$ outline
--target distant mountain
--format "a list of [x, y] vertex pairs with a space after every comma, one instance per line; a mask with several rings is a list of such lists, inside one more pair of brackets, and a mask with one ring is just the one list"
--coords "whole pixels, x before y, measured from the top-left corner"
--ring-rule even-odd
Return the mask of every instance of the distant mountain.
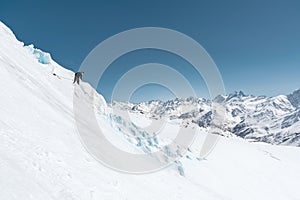
[[[291, 94], [287, 95], [281, 95], [273, 97], [246, 95], [241, 91], [232, 93], [225, 96], [218, 95], [213, 101], [219, 103], [224, 103], [226, 110], [225, 120], [222, 126], [222, 130], [229, 132], [253, 142], [265, 142], [273, 144], [279, 144], [296, 146], [300, 146], [300, 90], [296, 90]], [[136, 104], [115, 102], [111, 106], [116, 106], [122, 109], [126, 109], [132, 112], [138, 112], [150, 118], [158, 119], [161, 118], [169, 118], [170, 120], [181, 119], [192, 124], [196, 124], [201, 127], [210, 127], [213, 116], [213, 113], [211, 109], [212, 101], [202, 98], [195, 98], [191, 97], [186, 99], [178, 99], [178, 98], [164, 102], [160, 101], [153, 101]]]
[[300, 106], [300, 89], [299, 89], [295, 91], [291, 94], [287, 95], [287, 97], [293, 106], [299, 108]]

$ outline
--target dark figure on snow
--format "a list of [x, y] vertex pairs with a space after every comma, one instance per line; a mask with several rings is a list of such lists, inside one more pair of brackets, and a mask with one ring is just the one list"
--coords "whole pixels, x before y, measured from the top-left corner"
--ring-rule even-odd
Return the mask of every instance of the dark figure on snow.
[[78, 85], [81, 78], [82, 81], [82, 75], [85, 73], [83, 72], [76, 72], [74, 78], [74, 80], [73, 85], [76, 81], [77, 83]]

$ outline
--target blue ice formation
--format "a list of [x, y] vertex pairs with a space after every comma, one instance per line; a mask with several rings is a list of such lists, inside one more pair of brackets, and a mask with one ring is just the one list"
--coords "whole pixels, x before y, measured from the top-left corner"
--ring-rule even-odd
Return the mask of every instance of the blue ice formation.
[[24, 47], [31, 53], [32, 54], [33, 54], [38, 61], [39, 63], [44, 64], [50, 64], [51, 61], [51, 57], [49, 53], [44, 52], [39, 49], [35, 48], [33, 44], [29, 45]]

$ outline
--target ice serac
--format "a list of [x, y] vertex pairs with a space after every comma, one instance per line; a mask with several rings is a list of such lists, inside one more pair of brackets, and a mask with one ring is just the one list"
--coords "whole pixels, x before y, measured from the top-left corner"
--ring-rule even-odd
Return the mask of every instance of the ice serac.
[[44, 52], [41, 50], [36, 48], [35, 49], [33, 44], [27, 46], [26, 47], [30, 53], [34, 55], [38, 61], [39, 62], [42, 64], [50, 64], [52, 60], [52, 59], [49, 53]]
[[[197, 130], [197, 138], [185, 155], [174, 149], [163, 148], [164, 146], [178, 129], [190, 125], [188, 119], [205, 115], [209, 110], [209, 100], [190, 98], [186, 100], [178, 99], [164, 103], [155, 101], [135, 106], [131, 113], [132, 121], [126, 121], [116, 112], [112, 112], [113, 107], [106, 104], [105, 100], [87, 82], [82, 82], [80, 86], [71, 84], [74, 73], [60, 66], [51, 59], [47, 64], [40, 62], [37, 56], [20, 42], [16, 38], [10, 29], [0, 22], [0, 82], [1, 86], [0, 95], [1, 108], [0, 113], [0, 199], [7, 200], [21, 199], [40, 200], [84, 200], [107, 199], [113, 200], [128, 199], [134, 200], [147, 199], [175, 200], [196, 199], [214, 200], [225, 199], [263, 199], [295, 199], [299, 198], [298, 182], [300, 178], [299, 169], [300, 152], [299, 148], [256, 143], [250, 143], [233, 135], [229, 137], [221, 137], [216, 147], [208, 157], [202, 160], [198, 158], [202, 143], [209, 127], [190, 126]], [[166, 168], [155, 173], [144, 175], [134, 175], [119, 173], [100, 164], [84, 147], [80, 139], [74, 117], [73, 106], [74, 87], [80, 90], [82, 103], [89, 102], [95, 113], [100, 127], [104, 129], [105, 137], [119, 148], [132, 153], [148, 153], [162, 148], [165, 153], [165, 160], [174, 156], [180, 156], [178, 160]], [[267, 105], [265, 98], [241, 97], [249, 107], [245, 107], [231, 99], [232, 109], [236, 109], [236, 116], [231, 118], [238, 122], [244, 118], [240, 113], [256, 105], [263, 105], [260, 113], [277, 113], [285, 117], [285, 126], [297, 130], [298, 122], [294, 123], [298, 116], [296, 112], [289, 118], [285, 113], [289, 108], [285, 112], [280, 108], [284, 103], [269, 99]], [[149, 117], [160, 119], [165, 115], [175, 120], [166, 119], [167, 123], [165, 129], [164, 136], [151, 137], [140, 127], [149, 124]], [[123, 111], [132, 108], [132, 104], [117, 102], [113, 105]], [[91, 95], [95, 95], [95, 101], [90, 102]], [[277, 104], [276, 109], [272, 107], [273, 102]], [[228, 130], [224, 135], [229, 136]], [[143, 114], [139, 111], [148, 111]], [[47, 55], [40, 51], [41, 55]]]

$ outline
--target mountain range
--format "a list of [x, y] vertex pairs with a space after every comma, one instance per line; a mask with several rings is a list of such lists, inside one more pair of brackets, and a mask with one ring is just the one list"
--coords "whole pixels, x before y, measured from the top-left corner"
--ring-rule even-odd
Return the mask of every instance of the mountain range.
[[149, 118], [156, 119], [167, 118], [171, 120], [182, 119], [188, 124], [197, 124], [199, 127], [210, 128], [213, 116], [212, 107], [213, 102], [221, 103], [225, 108], [225, 114], [223, 123], [221, 127], [224, 132], [231, 133], [235, 135], [246, 139], [253, 142], [264, 142], [272, 144], [280, 144], [285, 145], [300, 146], [300, 90], [297, 90], [288, 95], [280, 95], [273, 97], [246, 95], [241, 91], [232, 93], [225, 96], [220, 95], [211, 101], [203, 98], [196, 98], [192, 97], [185, 99], [178, 99], [170, 100], [165, 102], [157, 100], [135, 104], [131, 103], [117, 102], [113, 102], [111, 106], [121, 109], [142, 114]]

